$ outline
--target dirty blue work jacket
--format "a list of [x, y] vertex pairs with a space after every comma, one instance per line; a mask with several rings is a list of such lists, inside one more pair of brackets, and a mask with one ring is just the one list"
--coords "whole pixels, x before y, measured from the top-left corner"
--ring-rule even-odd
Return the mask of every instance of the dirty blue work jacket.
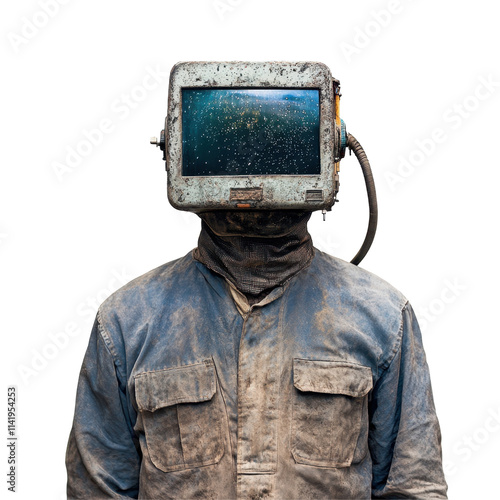
[[359, 268], [316, 250], [312, 263], [282, 287], [278, 287], [243, 316], [238, 312], [227, 282], [188, 255], [137, 278], [108, 298], [99, 310], [79, 379], [75, 416], [67, 450], [68, 498], [219, 499], [298, 499], [447, 498], [441, 462], [440, 434], [420, 332], [412, 308], [401, 294], [379, 278]]

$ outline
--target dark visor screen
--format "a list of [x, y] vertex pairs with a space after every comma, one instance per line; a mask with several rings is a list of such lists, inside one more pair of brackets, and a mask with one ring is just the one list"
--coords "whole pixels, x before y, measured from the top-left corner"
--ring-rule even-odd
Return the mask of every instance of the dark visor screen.
[[198, 89], [182, 89], [182, 171], [184, 176], [253, 175], [303, 175], [320, 173], [319, 131], [319, 90], [289, 89]]

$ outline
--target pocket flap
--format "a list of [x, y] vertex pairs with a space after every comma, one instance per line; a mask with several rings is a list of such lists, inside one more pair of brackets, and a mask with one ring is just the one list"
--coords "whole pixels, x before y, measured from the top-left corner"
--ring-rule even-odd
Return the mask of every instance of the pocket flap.
[[334, 394], [341, 394], [354, 397], [364, 397], [373, 387], [372, 373], [370, 368], [362, 365], [341, 361], [327, 361], [300, 359], [295, 358], [293, 361], [293, 370], [294, 386], [299, 390], [303, 392], [310, 392]]
[[152, 412], [158, 409], [181, 403], [190, 403], [208, 401], [214, 396], [216, 389], [216, 375], [213, 360], [205, 360], [204, 362], [162, 370], [140, 373], [135, 376], [135, 391], [137, 404], [140, 411], [146, 410]]

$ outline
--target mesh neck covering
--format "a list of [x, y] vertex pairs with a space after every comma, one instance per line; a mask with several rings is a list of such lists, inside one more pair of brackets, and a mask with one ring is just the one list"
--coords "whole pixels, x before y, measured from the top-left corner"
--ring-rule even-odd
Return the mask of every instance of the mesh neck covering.
[[310, 212], [285, 211], [263, 212], [240, 212], [218, 211], [198, 214], [202, 220], [202, 229], [199, 237], [198, 246], [194, 251], [194, 258], [228, 280], [240, 291], [247, 296], [250, 303], [256, 303], [277, 286], [282, 285], [304, 268], [309, 265], [314, 255], [312, 240], [307, 230], [307, 223], [310, 217]]

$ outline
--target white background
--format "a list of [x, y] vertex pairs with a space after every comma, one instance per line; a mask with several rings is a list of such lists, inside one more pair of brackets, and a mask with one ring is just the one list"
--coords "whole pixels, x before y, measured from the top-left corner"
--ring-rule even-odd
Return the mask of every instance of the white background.
[[[341, 113], [349, 131], [357, 137], [369, 155], [377, 184], [380, 209], [378, 233], [373, 248], [361, 266], [388, 280], [409, 298], [421, 321], [443, 435], [444, 458], [451, 499], [492, 498], [498, 495], [500, 425], [498, 293], [498, 220], [500, 79], [498, 13], [492, 0], [470, 2], [419, 0], [336, 1], [248, 0], [143, 1], [47, 0], [46, 15], [41, 1], [25, 0], [1, 6], [1, 135], [0, 230], [2, 377], [5, 406], [7, 385], [18, 387], [18, 498], [63, 498], [65, 489], [64, 453], [72, 419], [77, 379], [97, 304], [127, 280], [186, 253], [196, 245], [200, 222], [195, 215], [178, 213], [167, 204], [164, 167], [159, 149], [149, 145], [149, 137], [160, 133], [166, 112], [168, 71], [179, 60], [310, 60], [325, 62], [342, 84]], [[353, 156], [342, 161], [340, 202], [324, 223], [316, 212], [309, 227], [317, 247], [350, 261], [363, 239], [367, 221], [367, 204], [361, 172]], [[70, 148], [86, 151], [79, 164], [61, 172]], [[103, 124], [108, 124], [99, 144], [85, 144], [87, 134]], [[2, 460], [7, 470], [7, 448], [3, 445]], [[2, 474], [1, 493], [8, 487]], [[154, 71], [157, 81], [145, 76]], [[5, 412], [1, 421], [6, 435]]]

